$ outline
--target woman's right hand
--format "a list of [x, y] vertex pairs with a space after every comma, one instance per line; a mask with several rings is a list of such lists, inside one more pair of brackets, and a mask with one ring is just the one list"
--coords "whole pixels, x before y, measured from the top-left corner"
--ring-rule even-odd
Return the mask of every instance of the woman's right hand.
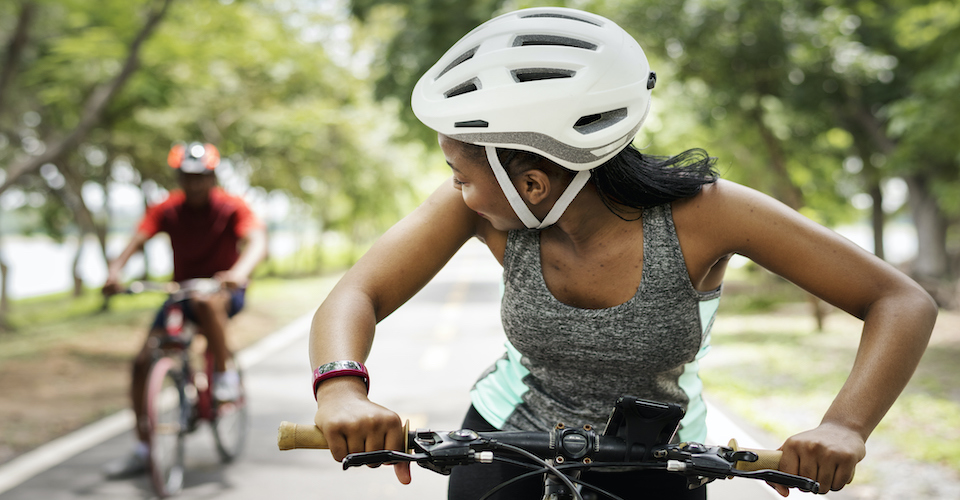
[[[319, 386], [317, 392], [318, 409], [315, 415], [315, 423], [324, 435], [334, 459], [341, 461], [350, 453], [390, 450], [405, 452], [402, 423], [399, 416], [388, 409], [369, 401], [363, 380], [358, 377], [345, 376], [325, 380]], [[411, 480], [409, 462], [394, 464], [396, 476], [402, 484], [409, 484]]]

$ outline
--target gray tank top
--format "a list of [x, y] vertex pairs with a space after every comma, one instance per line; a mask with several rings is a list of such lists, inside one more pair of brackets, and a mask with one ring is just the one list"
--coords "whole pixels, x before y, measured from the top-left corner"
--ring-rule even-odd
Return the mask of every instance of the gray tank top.
[[633, 298], [622, 304], [606, 309], [581, 309], [559, 302], [546, 287], [541, 268], [539, 231], [519, 230], [509, 232], [504, 258], [504, 292], [501, 309], [502, 322], [508, 340], [507, 353], [483, 374], [470, 393], [474, 406], [492, 425], [504, 430], [549, 430], [559, 422], [578, 427], [588, 423], [601, 430], [618, 396], [626, 395], [679, 404], [688, 410], [681, 427], [681, 439], [702, 442], [706, 435], [705, 414], [697, 363], [709, 348], [709, 331], [719, 302], [720, 290], [698, 292], [690, 281], [672, 219], [670, 205], [660, 205], [643, 211], [643, 265], [641, 282]]

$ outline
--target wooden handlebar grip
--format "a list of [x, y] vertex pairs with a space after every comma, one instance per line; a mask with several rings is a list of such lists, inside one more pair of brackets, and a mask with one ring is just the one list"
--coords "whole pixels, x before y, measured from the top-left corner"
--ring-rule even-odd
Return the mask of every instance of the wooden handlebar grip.
[[[318, 427], [314, 424], [297, 424], [286, 421], [282, 421], [278, 429], [278, 447], [280, 450], [303, 449], [328, 449], [328, 444], [324, 436]], [[404, 449], [409, 451], [409, 429], [410, 423], [408, 419], [404, 424], [403, 428], [404, 442]]]
[[316, 425], [305, 425], [290, 423], [292, 422], [282, 421], [278, 430], [278, 446], [280, 450], [303, 449], [327, 449], [328, 445], [325, 438], [322, 433]]
[[757, 461], [753, 462], [743, 461], [737, 461], [735, 469], [743, 471], [753, 471], [765, 469], [778, 470], [782, 453], [780, 450], [770, 450], [758, 449], [740, 448], [735, 439], [731, 439], [728, 446], [736, 451], [746, 451], [755, 453], [759, 457]]

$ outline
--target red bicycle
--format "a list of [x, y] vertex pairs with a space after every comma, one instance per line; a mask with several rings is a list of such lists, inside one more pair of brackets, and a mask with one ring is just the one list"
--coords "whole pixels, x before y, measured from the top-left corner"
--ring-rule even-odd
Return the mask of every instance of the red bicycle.
[[212, 429], [219, 457], [223, 463], [229, 463], [238, 456], [245, 444], [248, 421], [248, 414], [242, 376], [239, 367], [234, 367], [240, 375], [240, 396], [233, 401], [218, 401], [212, 395], [213, 357], [209, 351], [203, 354], [203, 369], [195, 369], [191, 346], [197, 327], [183, 312], [192, 294], [211, 294], [221, 290], [221, 282], [211, 279], [196, 279], [178, 283], [133, 282], [128, 288], [127, 293], [154, 291], [169, 293], [169, 298], [164, 305], [164, 333], [160, 336], [150, 336], [148, 346], [151, 350], [151, 366], [148, 372], [144, 394], [145, 419], [137, 424], [148, 428], [149, 470], [156, 493], [161, 497], [172, 496], [182, 490], [184, 475], [184, 440], [186, 435], [196, 430], [203, 421], [208, 422]]

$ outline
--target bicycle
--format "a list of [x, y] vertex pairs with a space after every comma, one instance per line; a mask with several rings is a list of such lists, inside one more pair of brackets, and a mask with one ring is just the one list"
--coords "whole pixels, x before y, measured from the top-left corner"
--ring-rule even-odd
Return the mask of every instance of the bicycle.
[[191, 345], [198, 326], [184, 315], [184, 306], [193, 294], [211, 294], [221, 290], [220, 282], [213, 279], [195, 279], [177, 283], [132, 282], [124, 293], [133, 294], [152, 291], [168, 293], [170, 298], [164, 304], [164, 322], [163, 335], [148, 338], [148, 346], [151, 351], [151, 363], [146, 380], [144, 395], [145, 418], [136, 425], [147, 427], [149, 452], [148, 467], [154, 489], [161, 498], [174, 495], [182, 489], [184, 477], [184, 440], [186, 435], [194, 432], [202, 421], [210, 422], [218, 454], [222, 463], [229, 463], [237, 457], [245, 445], [248, 416], [242, 373], [238, 367], [240, 394], [236, 400], [222, 402], [215, 399], [212, 393], [214, 360], [211, 351], [204, 352], [203, 370], [195, 370], [192, 358]]
[[[599, 433], [589, 426], [574, 428], [559, 424], [549, 432], [515, 431], [478, 432], [468, 429], [440, 432], [424, 429], [410, 430], [408, 421], [404, 427], [406, 453], [388, 450], [350, 454], [343, 461], [343, 470], [362, 465], [378, 465], [401, 462], [415, 462], [422, 467], [447, 476], [456, 466], [502, 461], [529, 468], [530, 472], [502, 483], [484, 495], [483, 500], [520, 479], [540, 474], [544, 476], [544, 500], [584, 500], [584, 489], [614, 500], [622, 498], [579, 480], [579, 473], [587, 469], [628, 470], [661, 470], [685, 476], [689, 487], [698, 487], [714, 480], [740, 477], [756, 479], [817, 493], [821, 486], [814, 480], [778, 471], [781, 451], [772, 450], [740, 449], [734, 439], [726, 446], [709, 446], [693, 442], [673, 443], [684, 410], [680, 406], [625, 396], [617, 399], [603, 432]], [[278, 446], [281, 450], [300, 449], [326, 449], [327, 445], [321, 431], [314, 425], [301, 425], [283, 421], [278, 430]]]

